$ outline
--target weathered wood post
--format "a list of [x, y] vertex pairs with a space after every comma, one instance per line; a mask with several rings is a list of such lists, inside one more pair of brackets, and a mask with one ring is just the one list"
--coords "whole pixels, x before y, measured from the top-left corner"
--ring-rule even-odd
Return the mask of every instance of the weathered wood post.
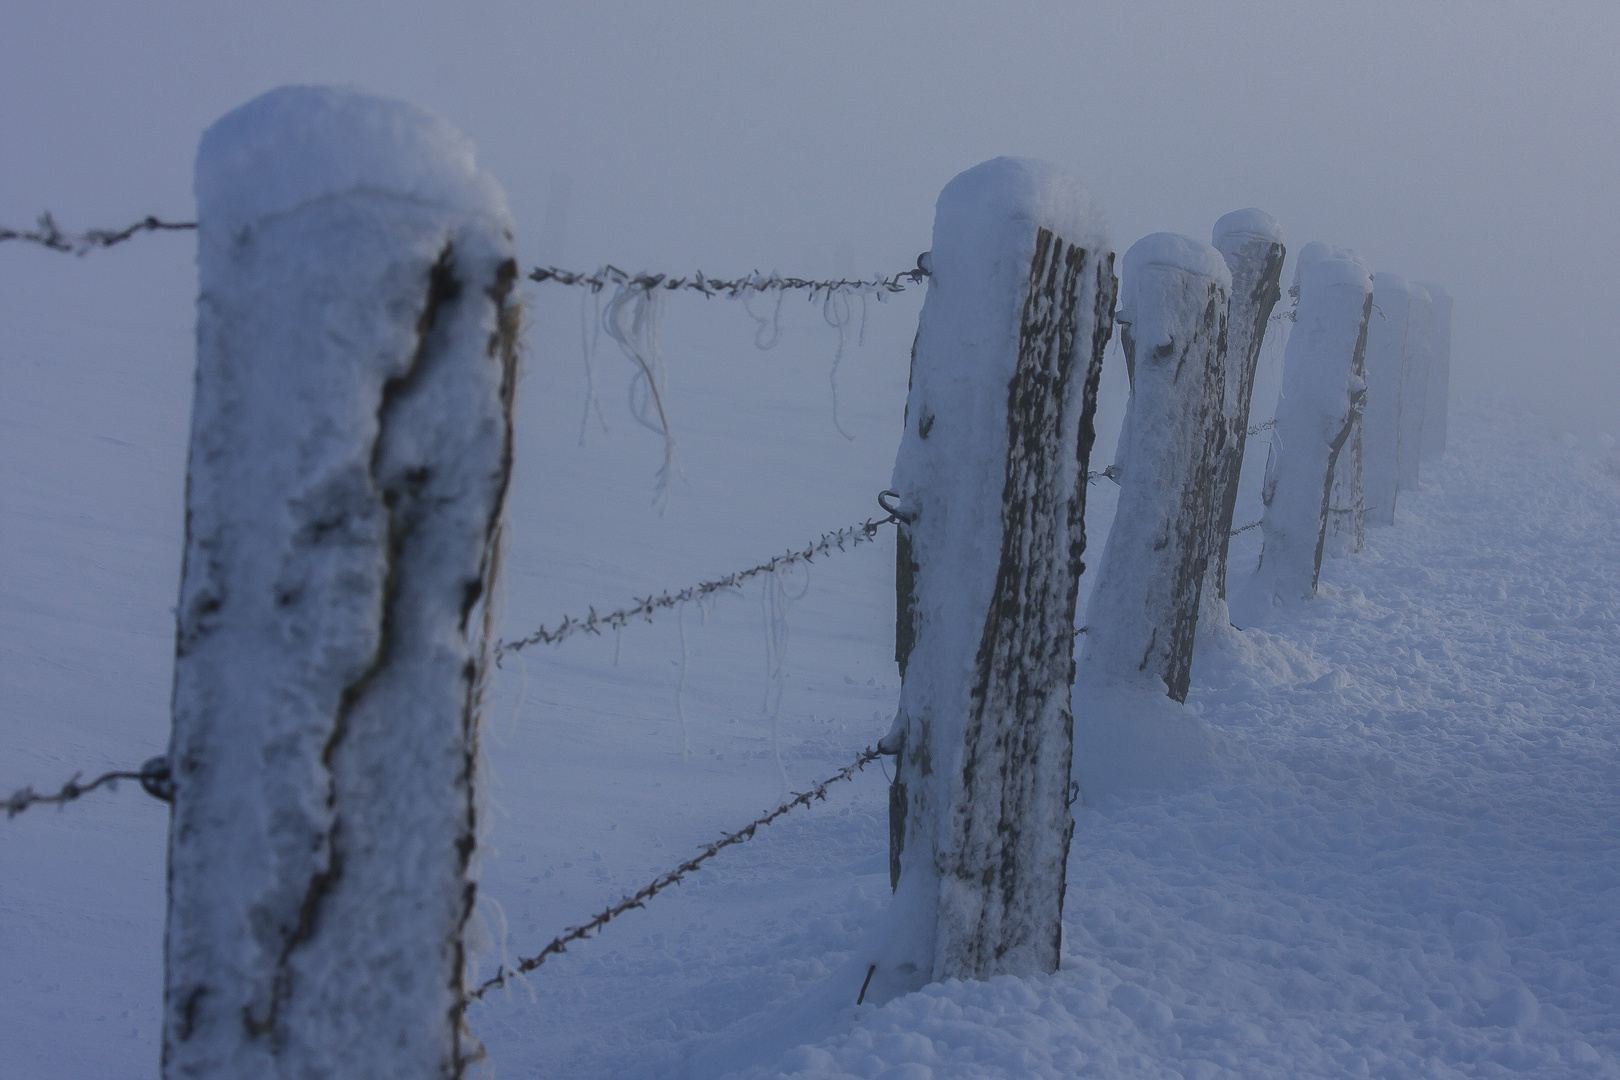
[[944, 188], [937, 203], [928, 293], [921, 313], [903, 436], [893, 476], [911, 556], [910, 638], [897, 722], [883, 748], [896, 753], [904, 841], [890, 926], [866, 996], [879, 1001], [936, 979], [1052, 972], [1058, 965], [1065, 867], [1073, 823], [1067, 801], [1071, 762], [1074, 611], [1083, 564], [1085, 483], [1101, 358], [1111, 334], [1116, 285], [1107, 229], [1083, 187], [1052, 165], [1000, 157], [962, 173]]
[[1140, 239], [1124, 256], [1119, 321], [1132, 390], [1119, 443], [1119, 501], [1086, 618], [1087, 628], [1078, 677], [1086, 684], [1128, 685], [1145, 682], [1179, 702], [1186, 700], [1202, 589], [1209, 556], [1211, 525], [1217, 513], [1215, 479], [1227, 433], [1223, 413], [1230, 273], [1219, 251], [1184, 236], [1162, 233]]
[[1374, 277], [1373, 304], [1369, 318], [1365, 361], [1367, 396], [1364, 408], [1362, 471], [1366, 523], [1383, 526], [1393, 525], [1398, 492], [1398, 451], [1400, 438], [1402, 377], [1411, 293], [1408, 283], [1397, 275], [1381, 270]]
[[1353, 373], [1364, 354], [1373, 287], [1370, 272], [1351, 252], [1314, 243], [1301, 250], [1297, 279], [1299, 292], [1294, 325], [1285, 351], [1283, 377], [1263, 492], [1263, 555], [1253, 585], [1261, 602], [1278, 603], [1316, 595], [1336, 461], [1349, 436], [1365, 390], [1364, 382]]
[[1431, 300], [1429, 372], [1427, 384], [1421, 455], [1423, 460], [1440, 460], [1446, 448], [1451, 356], [1452, 298], [1439, 284], [1422, 283]]
[[173, 702], [174, 805], [170, 838], [163, 1067], [165, 1077], [458, 1077], [476, 1046], [463, 1029], [463, 931], [474, 903], [476, 729], [502, 506], [510, 465], [517, 312], [508, 214], [498, 185], [474, 166], [472, 147], [444, 121], [411, 106], [349, 91], [304, 87], [271, 91], [222, 118], [203, 135], [196, 166], [199, 231], [198, 351]]
[[1226, 595], [1226, 568], [1245, 451], [1258, 358], [1274, 306], [1280, 297], [1280, 278], [1285, 256], [1284, 237], [1279, 223], [1267, 213], [1254, 208], [1227, 213], [1214, 225], [1212, 242], [1225, 261], [1233, 280], [1229, 302], [1222, 411], [1225, 425], [1225, 441], [1215, 474], [1214, 493], [1215, 517], [1211, 525], [1209, 562], [1205, 573], [1202, 622], [1204, 627], [1218, 630], [1230, 624]]
[[1429, 293], [1422, 286], [1411, 285], [1409, 319], [1403, 361], [1401, 400], [1401, 424], [1398, 448], [1398, 482], [1400, 491], [1417, 491], [1420, 486], [1420, 464], [1423, 454], [1430, 358], [1432, 354], [1431, 329], [1433, 303]]

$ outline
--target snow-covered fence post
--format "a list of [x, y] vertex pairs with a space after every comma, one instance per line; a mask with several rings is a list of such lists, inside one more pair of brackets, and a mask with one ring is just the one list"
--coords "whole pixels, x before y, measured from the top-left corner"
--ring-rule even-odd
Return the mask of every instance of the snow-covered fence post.
[[[1361, 394], [1353, 396], [1350, 417], [1350, 432], [1334, 461], [1324, 540], [1325, 553], [1336, 557], [1344, 557], [1363, 550], [1365, 539], [1365, 510], [1363, 476], [1363, 452], [1366, 373], [1365, 364], [1366, 331], [1365, 327], [1352, 360], [1350, 386], [1361, 388]], [[1371, 314], [1370, 307], [1367, 321], [1370, 326]]]
[[1421, 452], [1422, 460], [1438, 460], [1443, 456], [1446, 444], [1451, 352], [1452, 298], [1442, 287], [1431, 283], [1422, 283], [1431, 300], [1429, 341], [1430, 345], [1429, 364]]
[[1211, 549], [1205, 578], [1203, 603], [1208, 612], [1206, 625], [1226, 626], [1230, 618], [1226, 610], [1226, 566], [1245, 451], [1257, 361], [1272, 311], [1280, 296], [1280, 278], [1285, 256], [1284, 238], [1279, 223], [1267, 213], [1253, 208], [1225, 214], [1213, 228], [1212, 242], [1225, 261], [1232, 278], [1228, 320], [1223, 399], [1225, 440], [1214, 479], [1215, 517], [1211, 526]]
[[868, 995], [880, 1000], [935, 979], [1052, 972], [1058, 965], [1065, 866], [1074, 823], [1067, 804], [1072, 746], [1073, 619], [1085, 541], [1083, 515], [1096, 392], [1117, 290], [1106, 227], [1080, 184], [1047, 163], [1000, 157], [958, 175], [942, 191], [936, 208], [929, 287], [919, 322], [905, 428], [893, 479], [913, 561], [910, 641], [897, 721], [882, 748], [896, 754], [904, 839], [892, 922]]
[[1365, 356], [1366, 400], [1363, 414], [1362, 469], [1365, 522], [1376, 525], [1393, 525], [1399, 485], [1398, 458], [1401, 427], [1402, 377], [1411, 293], [1408, 283], [1397, 275], [1381, 270], [1374, 277], [1373, 305], [1369, 319]]
[[1255, 584], [1261, 601], [1273, 603], [1313, 597], [1317, 589], [1337, 457], [1351, 434], [1355, 416], [1365, 395], [1365, 382], [1354, 374], [1359, 357], [1364, 357], [1372, 295], [1372, 276], [1351, 252], [1313, 242], [1300, 252], [1297, 281], [1299, 290], [1294, 325], [1285, 350], [1283, 376], [1263, 491], [1263, 550]]
[[1223, 408], [1231, 274], [1219, 251], [1186, 237], [1161, 232], [1138, 241], [1124, 255], [1119, 322], [1132, 390], [1119, 445], [1119, 502], [1086, 618], [1088, 628], [1080, 666], [1086, 684], [1126, 685], [1146, 681], [1179, 702], [1186, 700], [1203, 582], [1211, 549], [1211, 524], [1216, 516], [1216, 477], [1227, 431]]
[[176, 783], [170, 839], [163, 1066], [165, 1077], [456, 1077], [477, 1048], [463, 1027], [464, 930], [474, 904], [477, 719], [503, 500], [509, 472], [517, 323], [509, 220], [499, 186], [475, 168], [471, 146], [445, 122], [411, 106], [352, 92], [308, 87], [273, 90], [222, 118], [203, 135], [196, 166], [199, 231], [198, 357], [188, 477], [186, 542], [178, 617], [171, 753]]
[[1400, 491], [1417, 491], [1420, 486], [1420, 462], [1423, 455], [1430, 359], [1432, 354], [1431, 331], [1433, 304], [1430, 294], [1424, 287], [1412, 284], [1402, 374], [1400, 432], [1398, 447], [1398, 482]]

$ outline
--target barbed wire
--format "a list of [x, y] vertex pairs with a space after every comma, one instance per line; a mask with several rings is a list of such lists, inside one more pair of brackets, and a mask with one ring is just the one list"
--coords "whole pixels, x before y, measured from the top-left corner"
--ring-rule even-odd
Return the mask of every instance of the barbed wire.
[[1259, 519], [1230, 532], [1228, 537], [1235, 537], [1241, 534], [1261, 526], [1263, 522]]
[[117, 230], [93, 229], [77, 234], [64, 232], [58, 225], [49, 211], [40, 216], [34, 231], [21, 231], [0, 226], [0, 242], [15, 240], [34, 244], [51, 250], [82, 255], [95, 248], [109, 247], [122, 243], [143, 232], [195, 230], [197, 225], [191, 221], [169, 222], [150, 215], [125, 228]]
[[139, 771], [116, 770], [105, 773], [86, 784], [78, 783], [82, 772], [76, 773], [54, 794], [36, 793], [31, 786], [17, 790], [4, 803], [8, 820], [33, 806], [43, 804], [64, 804], [75, 800], [103, 786], [115, 791], [119, 780], [128, 779], [138, 781], [146, 792], [163, 801], [172, 801], [173, 783], [167, 757], [159, 756], [148, 760]]
[[1253, 426], [1247, 429], [1246, 436], [1253, 436], [1274, 428], [1276, 424], [1276, 419], [1274, 418], [1261, 424]]
[[748, 276], [731, 279], [709, 278], [700, 271], [689, 277], [647, 273], [631, 274], [609, 264], [592, 273], [565, 270], [555, 267], [534, 268], [527, 276], [534, 282], [554, 281], [559, 284], [584, 287], [596, 293], [610, 286], [638, 288], [650, 292], [655, 290], [699, 292], [707, 297], [721, 296], [736, 298], [750, 292], [807, 291], [811, 300], [822, 294], [838, 291], [870, 292], [878, 295], [903, 292], [911, 284], [919, 284], [930, 275], [922, 266], [887, 277], [815, 280], [756, 272]]
[[579, 633], [600, 634], [603, 627], [618, 630], [637, 618], [650, 622], [655, 611], [702, 599], [716, 592], [733, 589], [755, 576], [770, 573], [799, 562], [812, 563], [815, 556], [849, 549], [875, 539], [880, 528], [894, 519], [871, 519], [859, 524], [824, 533], [802, 549], [790, 550], [755, 566], [691, 586], [674, 593], [668, 592], [638, 600], [630, 606], [607, 613], [599, 613], [592, 607], [585, 618], [566, 616], [553, 630], [543, 626], [525, 637], [514, 641], [500, 641], [496, 647], [497, 659], [535, 644], [554, 644]]
[[643, 907], [646, 900], [680, 881], [725, 848], [751, 839], [757, 830], [799, 806], [825, 799], [827, 789], [834, 784], [852, 777], [882, 755], [878, 749], [869, 746], [850, 763], [836, 773], [793, 797], [737, 831], [724, 834], [720, 840], [704, 846], [698, 855], [656, 878], [633, 895], [625, 896], [585, 924], [570, 928], [547, 944], [540, 952], [530, 957], [522, 958], [510, 969], [503, 963], [494, 975], [466, 995], [466, 1000], [482, 999], [487, 990], [505, 985], [513, 977], [527, 973], [541, 966], [549, 956], [565, 952], [568, 942], [586, 939], [610, 921], [628, 911]]

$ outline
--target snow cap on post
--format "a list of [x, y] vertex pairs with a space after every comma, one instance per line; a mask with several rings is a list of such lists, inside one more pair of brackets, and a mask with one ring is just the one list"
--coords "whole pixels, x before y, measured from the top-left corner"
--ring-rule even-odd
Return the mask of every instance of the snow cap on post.
[[203, 136], [194, 178], [198, 202], [197, 364], [186, 494], [185, 551], [178, 608], [170, 754], [176, 780], [170, 830], [163, 1067], [165, 1076], [457, 1078], [477, 1049], [463, 1022], [464, 935], [475, 898], [478, 721], [509, 462], [518, 316], [509, 216], [498, 186], [474, 167], [470, 145], [443, 121], [413, 106], [345, 90], [296, 86], [270, 92], [221, 119]]
[[1226, 256], [1239, 244], [1246, 240], [1255, 239], [1282, 244], [1287, 242], [1280, 224], [1271, 214], [1257, 208], [1247, 208], [1225, 214], [1217, 221], [1212, 230], [1212, 246]]
[[229, 232], [324, 197], [370, 192], [494, 216], [508, 232], [511, 224], [504, 193], [495, 179], [477, 168], [473, 143], [446, 121], [414, 105], [353, 90], [321, 86], [289, 86], [271, 90], [225, 115], [206, 130], [200, 142], [193, 183], [201, 227]]
[[1123, 257], [1121, 274], [1120, 321], [1134, 326], [1137, 295], [1147, 275], [1147, 269], [1155, 266], [1181, 270], [1207, 278], [1227, 292], [1231, 286], [1231, 273], [1219, 251], [1184, 235], [1162, 232], [1148, 235], [1133, 244]]

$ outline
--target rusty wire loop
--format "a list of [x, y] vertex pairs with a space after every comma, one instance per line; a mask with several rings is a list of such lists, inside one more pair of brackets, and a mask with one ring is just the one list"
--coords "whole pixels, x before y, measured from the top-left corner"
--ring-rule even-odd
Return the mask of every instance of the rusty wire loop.
[[887, 519], [870, 519], [862, 523], [824, 533], [802, 549], [790, 550], [755, 566], [691, 586], [674, 593], [668, 592], [638, 600], [631, 606], [607, 613], [599, 613], [592, 607], [585, 618], [566, 616], [552, 629], [542, 626], [526, 637], [513, 641], [500, 641], [496, 647], [497, 662], [505, 655], [535, 644], [555, 644], [578, 633], [600, 634], [603, 627], [618, 630], [637, 618], [651, 623], [654, 611], [701, 599], [717, 592], [736, 588], [749, 579], [801, 562], [812, 563], [815, 556], [849, 549], [874, 539]]
[[109, 247], [122, 243], [143, 232], [195, 230], [197, 225], [191, 221], [168, 222], [151, 215], [121, 230], [93, 229], [77, 234], [63, 232], [49, 211], [40, 216], [33, 231], [22, 231], [0, 226], [0, 242], [15, 240], [34, 244], [55, 251], [83, 255], [95, 248]]
[[149, 759], [139, 771], [116, 770], [107, 772], [87, 783], [79, 783], [80, 773], [76, 773], [54, 794], [37, 793], [30, 786], [17, 790], [3, 803], [9, 820], [32, 806], [42, 804], [64, 804], [75, 800], [103, 786], [115, 791], [118, 780], [129, 779], [138, 781], [148, 793], [163, 801], [172, 801], [173, 783], [166, 757], [160, 756]]
[[802, 792], [735, 832], [724, 834], [720, 840], [704, 846], [699, 854], [658, 877], [632, 895], [623, 897], [587, 923], [570, 928], [547, 944], [540, 952], [530, 957], [522, 958], [511, 969], [503, 964], [494, 975], [465, 996], [468, 1001], [482, 999], [487, 990], [506, 985], [511, 978], [537, 969], [550, 955], [564, 953], [569, 942], [586, 939], [608, 922], [627, 911], [643, 907], [644, 901], [675, 884], [725, 848], [751, 839], [757, 830], [799, 806], [825, 799], [827, 787], [850, 778], [881, 755], [877, 749], [868, 747], [853, 761], [838, 772]]
[[631, 274], [609, 264], [592, 273], [565, 270], [554, 267], [534, 268], [527, 276], [534, 282], [554, 281], [559, 284], [584, 287], [596, 293], [610, 286], [638, 288], [650, 292], [655, 290], [699, 292], [707, 297], [722, 296], [733, 299], [749, 293], [805, 291], [812, 300], [829, 293], [842, 291], [865, 292], [880, 296], [905, 291], [909, 284], [919, 284], [928, 277], [928, 272], [920, 267], [884, 278], [811, 280], [756, 271], [750, 275], [732, 279], [709, 278], [700, 271], [688, 277], [649, 273]]

